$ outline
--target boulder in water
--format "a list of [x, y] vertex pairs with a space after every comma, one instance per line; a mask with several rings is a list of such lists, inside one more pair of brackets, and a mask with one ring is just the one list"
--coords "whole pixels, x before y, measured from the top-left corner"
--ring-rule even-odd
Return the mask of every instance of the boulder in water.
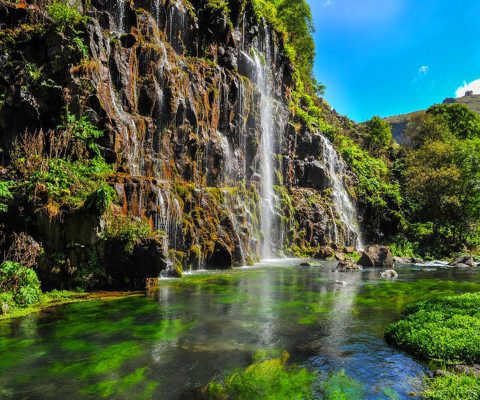
[[336, 280], [335, 283], [336, 284], [343, 286], [349, 285], [348, 284], [348, 283], [344, 281]]
[[388, 246], [372, 245], [366, 250], [362, 252], [362, 256], [358, 262], [358, 264], [364, 267], [387, 268], [392, 268], [394, 260], [392, 255]]
[[449, 266], [466, 267], [471, 267], [475, 266], [475, 262], [473, 256], [469, 255], [465, 255], [463, 256], [459, 256], [453, 259]]
[[395, 271], [391, 269], [390, 270], [386, 270], [381, 273], [380, 276], [383, 277], [389, 277], [396, 278], [398, 277], [398, 273]]
[[347, 257], [346, 258], [345, 254], [338, 252], [336, 252], [335, 255], [335, 259], [339, 261], [342, 261], [346, 259]]
[[354, 271], [363, 270], [363, 268], [359, 265], [352, 259], [346, 259], [341, 261], [340, 261], [337, 266], [337, 270], [344, 272], [345, 271]]

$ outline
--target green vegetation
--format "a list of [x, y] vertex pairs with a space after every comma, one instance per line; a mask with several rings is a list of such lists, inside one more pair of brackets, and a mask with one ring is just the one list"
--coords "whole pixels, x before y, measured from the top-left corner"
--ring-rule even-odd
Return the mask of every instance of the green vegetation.
[[447, 252], [450, 244], [466, 243], [472, 245], [478, 244], [480, 234], [478, 222], [480, 219], [480, 189], [476, 183], [480, 178], [480, 116], [472, 112], [463, 104], [433, 106], [423, 114], [419, 114], [409, 123], [406, 134], [411, 141], [405, 161], [405, 179], [404, 184], [408, 207], [407, 211], [408, 219], [414, 224], [416, 236], [424, 242], [428, 242]]
[[379, 117], [375, 115], [371, 120], [367, 121], [366, 126], [367, 138], [368, 144], [371, 148], [376, 149], [381, 149], [386, 147], [391, 143], [392, 137], [391, 129], [390, 125]]
[[208, 397], [212, 399], [257, 399], [308, 399], [312, 398], [311, 387], [316, 375], [314, 373], [310, 373], [305, 369], [300, 369], [295, 366], [286, 366], [289, 355], [285, 350], [278, 358], [268, 358], [272, 352], [257, 352], [254, 356], [254, 363], [243, 371], [224, 378], [222, 383], [216, 382], [210, 383], [207, 388]]
[[82, 16], [78, 11], [70, 5], [68, 1], [54, 0], [51, 4], [47, 5], [48, 14], [52, 18], [53, 22], [58, 29], [63, 32], [67, 29], [86, 21], [86, 17]]
[[[480, 293], [476, 293], [428, 300], [410, 305], [404, 309], [404, 319], [390, 325], [385, 332], [385, 337], [388, 342], [422, 359], [439, 362], [443, 364], [466, 364], [471, 365], [480, 361]], [[439, 377], [426, 380], [426, 388], [422, 394], [426, 399], [478, 399], [480, 392], [480, 379], [472, 374], [468, 375], [462, 375], [451, 373], [447, 373]]]
[[472, 375], [445, 374], [443, 376], [432, 379], [426, 380], [427, 388], [421, 393], [424, 398], [430, 400], [477, 400], [480, 396], [480, 379]]
[[466, 294], [459, 296], [428, 300], [408, 306], [404, 310], [404, 319], [389, 326], [385, 333], [387, 341], [423, 359], [430, 360], [438, 360], [448, 363], [467, 363], [471, 364], [480, 362], [480, 294]]
[[135, 246], [139, 244], [143, 241], [155, 235], [152, 231], [149, 222], [138, 218], [136, 218], [130, 215], [124, 215], [117, 211], [112, 211], [107, 216], [107, 221], [105, 229], [102, 235], [103, 239], [108, 240], [115, 240], [119, 241], [124, 245], [124, 249], [127, 254], [132, 254]]
[[114, 198], [114, 191], [106, 185], [106, 179], [113, 171], [112, 166], [108, 165], [100, 155], [95, 141], [104, 134], [95, 128], [85, 117], [78, 118], [67, 112], [64, 123], [58, 126], [55, 131], [27, 133], [17, 142], [11, 155], [12, 159], [12, 165], [21, 178], [17, 180], [14, 186], [10, 185], [11, 190], [17, 198], [26, 198], [48, 211], [52, 217], [63, 210], [71, 210], [80, 208], [88, 201], [88, 206], [94, 208], [99, 212], [104, 212], [109, 204]]
[[0, 300], [2, 303], [2, 309], [4, 312], [8, 312], [10, 308], [14, 308], [31, 305], [39, 300], [41, 295], [40, 282], [37, 275], [33, 269], [25, 267], [18, 263], [10, 261], [4, 261], [0, 266]]
[[361, 383], [348, 376], [343, 369], [331, 375], [326, 381], [322, 383], [322, 390], [323, 398], [327, 400], [337, 400], [360, 399], [364, 398], [363, 388]]

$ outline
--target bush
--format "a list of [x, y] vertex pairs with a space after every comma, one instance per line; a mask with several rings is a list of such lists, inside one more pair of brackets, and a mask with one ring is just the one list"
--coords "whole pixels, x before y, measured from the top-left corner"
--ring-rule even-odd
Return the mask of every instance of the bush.
[[15, 306], [23, 306], [32, 304], [39, 301], [42, 293], [40, 289], [40, 282], [37, 275], [33, 269], [24, 267], [23, 265], [10, 261], [4, 261], [0, 266], [0, 284], [1, 300], [7, 303], [10, 307]]
[[53, 3], [47, 6], [47, 10], [49, 15], [52, 19], [54, 23], [59, 31], [64, 32], [68, 27], [72, 27], [84, 21], [85, 19], [77, 10], [69, 5], [68, 1], [56, 0]]
[[405, 319], [392, 324], [385, 330], [385, 337], [388, 342], [407, 351], [412, 354], [426, 360], [438, 360], [448, 363], [466, 363], [471, 364], [480, 362], [480, 293], [475, 293], [424, 301], [407, 306], [404, 310]]

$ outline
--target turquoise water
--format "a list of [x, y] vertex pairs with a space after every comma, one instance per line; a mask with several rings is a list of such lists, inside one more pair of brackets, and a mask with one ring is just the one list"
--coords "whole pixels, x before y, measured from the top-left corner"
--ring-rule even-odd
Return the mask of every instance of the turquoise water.
[[[363, 398], [412, 398], [411, 393], [419, 390], [426, 367], [402, 352], [387, 346], [383, 340], [383, 331], [389, 323], [399, 318], [401, 308], [409, 302], [434, 296], [480, 290], [479, 275], [475, 269], [449, 269], [442, 266], [426, 267], [407, 265], [398, 267], [400, 278], [394, 281], [380, 278], [378, 270], [343, 273], [335, 271], [333, 262], [316, 262], [322, 266], [301, 267], [297, 260], [285, 260], [213, 275], [192, 275], [180, 280], [162, 280], [158, 289], [143, 297], [75, 304], [63, 307], [54, 312], [43, 312], [0, 324], [0, 398], [53, 399], [113, 398], [118, 399], [166, 399], [189, 398], [189, 390], [251, 364], [253, 354], [259, 349], [281, 349], [290, 352], [290, 361], [318, 372], [318, 383], [342, 369], [363, 386]], [[346, 285], [335, 283], [339, 280], [346, 281]]]

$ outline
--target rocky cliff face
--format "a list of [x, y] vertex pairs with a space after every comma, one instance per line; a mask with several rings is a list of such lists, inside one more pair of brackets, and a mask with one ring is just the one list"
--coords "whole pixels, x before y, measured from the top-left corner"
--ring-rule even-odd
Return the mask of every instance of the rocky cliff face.
[[[56, 220], [37, 217], [28, 219], [29, 228], [49, 251], [66, 253], [73, 265], [87, 250], [95, 252], [112, 271], [123, 271], [133, 279], [182, 268], [228, 268], [286, 252], [317, 251], [335, 241], [340, 245], [355, 245], [357, 234], [344, 223], [331, 192], [334, 179], [343, 180], [345, 171], [333, 171], [325, 161], [325, 141], [320, 132], [310, 132], [293, 115], [290, 106], [294, 69], [284, 49], [284, 39], [265, 20], [258, 17], [250, 1], [230, 0], [228, 10], [206, 0], [142, 0], [120, 1], [92, 0], [85, 12], [88, 16], [83, 35], [89, 61], [83, 61], [78, 49], [72, 49], [61, 34], [53, 28], [39, 34], [31, 32], [10, 45], [10, 50], [0, 56], [0, 84], [6, 93], [0, 109], [0, 140], [6, 165], [13, 140], [25, 131], [53, 128], [62, 106], [85, 115], [106, 133], [100, 143], [101, 154], [117, 168], [109, 182], [117, 194], [119, 207], [123, 213], [148, 220], [153, 230], [161, 231], [161, 240], [139, 246], [127, 261], [120, 259], [116, 250], [100, 239], [103, 226], [102, 217], [92, 217], [83, 209]], [[0, 19], [13, 31], [23, 24], [32, 23], [37, 11], [34, 6], [25, 9], [2, 1]], [[17, 68], [27, 62], [45, 66], [46, 75], [56, 82], [52, 85], [32, 83]], [[142, 272], [139, 263], [154, 265], [147, 273]]]

